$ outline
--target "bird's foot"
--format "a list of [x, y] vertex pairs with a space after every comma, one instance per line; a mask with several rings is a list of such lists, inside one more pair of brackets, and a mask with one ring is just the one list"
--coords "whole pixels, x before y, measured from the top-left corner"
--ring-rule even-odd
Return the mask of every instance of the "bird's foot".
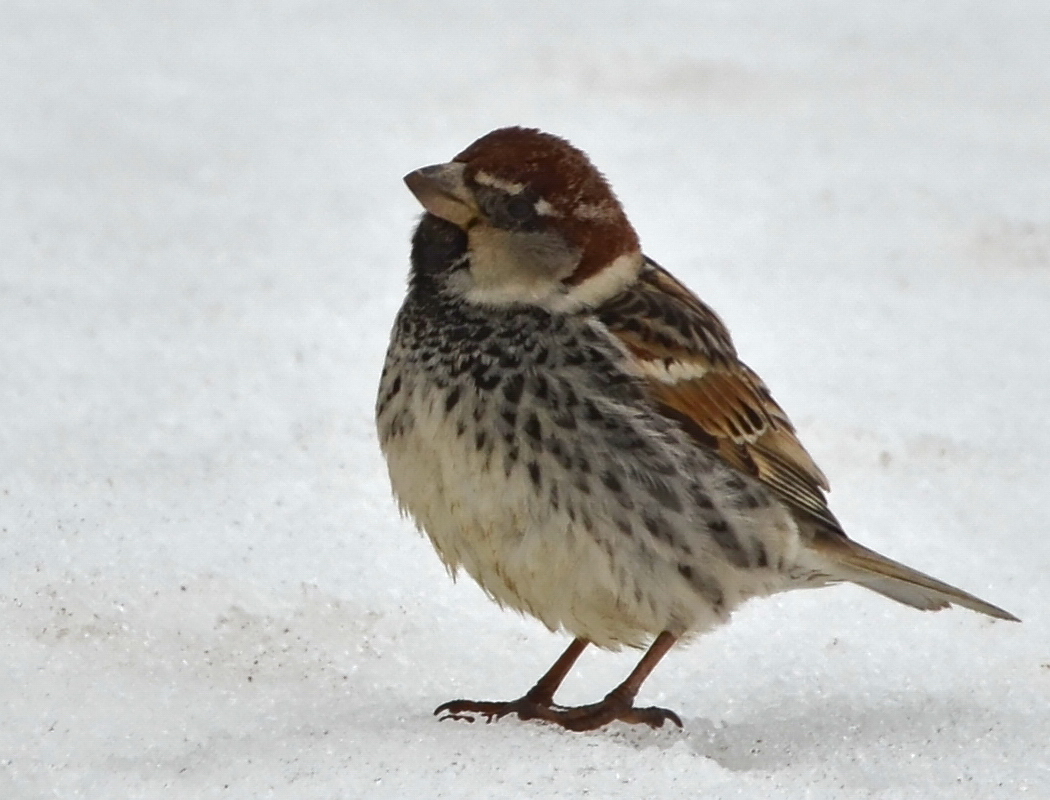
[[456, 700], [447, 702], [437, 707], [434, 712], [441, 720], [452, 719], [473, 722], [479, 716], [485, 717], [486, 722], [491, 722], [509, 714], [515, 714], [522, 720], [542, 718], [551, 711], [553, 705], [525, 696], [513, 701], [486, 701]]
[[559, 706], [548, 700], [535, 698], [528, 695], [513, 701], [502, 702], [459, 700], [447, 702], [438, 707], [434, 713], [442, 719], [455, 719], [473, 722], [477, 715], [485, 717], [488, 723], [510, 714], [515, 714], [522, 720], [539, 719], [578, 732], [595, 730], [613, 721], [620, 721], [630, 724], [646, 724], [654, 728], [660, 728], [667, 720], [682, 728], [681, 719], [673, 711], [655, 706], [640, 708], [618, 696], [613, 692], [600, 702], [576, 707]]

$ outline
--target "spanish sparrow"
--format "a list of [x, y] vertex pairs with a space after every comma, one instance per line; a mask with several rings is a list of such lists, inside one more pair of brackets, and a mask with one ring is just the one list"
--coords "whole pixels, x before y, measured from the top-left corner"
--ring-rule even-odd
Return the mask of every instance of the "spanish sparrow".
[[[529, 693], [511, 702], [452, 701], [436, 710], [459, 719], [473, 714], [543, 719], [573, 730], [592, 730], [613, 720], [657, 726], [679, 717], [667, 709], [633, 707], [636, 692], [661, 657], [676, 643], [723, 623], [745, 599], [848, 580], [918, 609], [935, 610], [957, 604], [1003, 620], [1016, 617], [993, 605], [850, 541], [826, 503], [827, 480], [798, 440], [792, 424], [760, 378], [739, 359], [727, 329], [715, 313], [669, 273], [641, 252], [638, 237], [609, 185], [585, 154], [560, 137], [514, 126], [490, 132], [447, 163], [412, 171], [404, 180], [426, 210], [413, 236], [408, 293], [394, 326], [376, 405], [379, 436], [398, 504], [426, 534], [452, 574], [462, 567], [498, 603], [535, 616], [552, 630], [568, 630], [576, 639]], [[554, 692], [588, 643], [605, 649], [651, 646], [629, 677], [597, 704], [568, 708], [553, 703]]]

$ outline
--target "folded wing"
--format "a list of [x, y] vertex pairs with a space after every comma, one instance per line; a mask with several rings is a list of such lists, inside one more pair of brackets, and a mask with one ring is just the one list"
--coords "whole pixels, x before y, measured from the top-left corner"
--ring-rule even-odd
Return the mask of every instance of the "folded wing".
[[794, 510], [837, 532], [842, 530], [826, 504], [827, 479], [798, 440], [792, 423], [758, 376], [738, 359], [728, 331], [716, 314], [678, 281], [654, 262], [648, 261], [638, 281], [622, 293], [596, 309], [596, 316], [619, 338], [635, 358], [639, 371], [647, 378], [650, 395], [664, 414], [677, 420], [699, 444], [714, 449], [730, 464], [767, 485]]

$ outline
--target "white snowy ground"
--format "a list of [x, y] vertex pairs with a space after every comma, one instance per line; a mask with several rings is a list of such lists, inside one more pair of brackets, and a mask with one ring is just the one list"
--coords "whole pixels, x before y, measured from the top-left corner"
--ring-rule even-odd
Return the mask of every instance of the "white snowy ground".
[[[0, 8], [0, 728], [0, 798], [379, 797], [1050, 798], [1050, 424], [1050, 17], [1045, 2], [554, 3], [312, 2], [4, 2]], [[781, 597], [747, 606], [731, 625], [668, 657], [640, 697], [681, 711], [684, 731], [613, 727], [583, 736], [507, 719], [494, 725], [437, 722], [430, 709], [450, 697], [516, 697], [548, 666], [568, 640], [490, 604], [468, 580], [455, 585], [391, 501], [372, 425], [373, 390], [405, 278], [409, 231], [419, 210], [399, 178], [413, 167], [446, 159], [493, 126], [541, 125], [587, 148], [618, 189], [651, 255], [681, 275], [727, 318], [746, 359], [766, 377], [834, 484], [833, 506], [857, 539], [1015, 611], [1024, 624], [997, 623], [962, 610], [924, 615], [849, 586]], [[564, 701], [593, 701], [623, 677], [637, 655], [591, 653], [567, 682]]]

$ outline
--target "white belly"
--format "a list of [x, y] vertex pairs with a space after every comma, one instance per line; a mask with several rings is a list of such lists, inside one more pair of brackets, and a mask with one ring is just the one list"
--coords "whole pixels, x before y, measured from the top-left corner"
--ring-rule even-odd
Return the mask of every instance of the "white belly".
[[535, 616], [552, 630], [563, 629], [603, 647], [642, 646], [667, 628], [707, 628], [724, 618], [701, 605], [673, 566], [645, 554], [610, 525], [603, 525], [600, 508], [593, 505], [591, 530], [535, 493], [524, 459], [508, 462], [508, 447], [501, 442], [491, 450], [478, 450], [471, 428], [457, 436], [457, 418], [444, 415], [442, 394], [417, 390], [404, 397], [407, 423], [401, 435], [388, 438], [384, 445], [393, 489], [401, 506], [431, 540], [442, 559], [453, 574], [462, 566], [497, 603]]

